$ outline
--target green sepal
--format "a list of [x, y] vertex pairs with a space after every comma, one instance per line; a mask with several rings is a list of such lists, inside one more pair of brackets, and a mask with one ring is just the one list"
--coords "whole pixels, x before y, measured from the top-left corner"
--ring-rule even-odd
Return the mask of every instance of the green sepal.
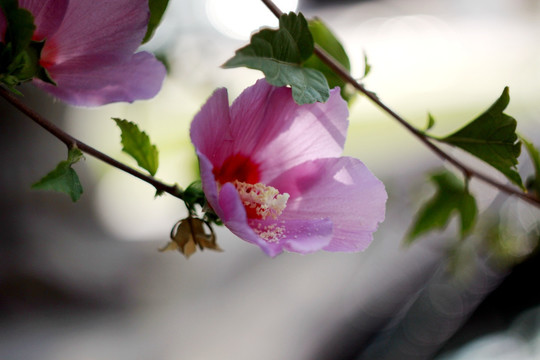
[[245, 67], [262, 71], [265, 75], [267, 82], [275, 86], [291, 86], [293, 97], [296, 103], [301, 104], [320, 102], [325, 102], [329, 97], [329, 90], [328, 83], [323, 73], [315, 69], [302, 67], [303, 63], [313, 54], [314, 42], [306, 20], [301, 13], [297, 14], [291, 13], [282, 15], [279, 20], [279, 29], [275, 30], [269, 29], [263, 29], [252, 35], [250, 44], [236, 51], [235, 55], [221, 66], [225, 68]]
[[438, 138], [438, 140], [460, 148], [468, 152], [484, 161], [502, 173], [512, 182], [524, 190], [524, 185], [516, 167], [521, 150], [521, 145], [515, 132], [517, 124], [516, 120], [503, 112], [506, 108], [509, 102], [509, 89], [506, 87], [500, 97], [489, 109], [460, 130], [444, 138]]
[[189, 185], [183, 192], [183, 199], [186, 204], [190, 210], [194, 210], [196, 204], [200, 205], [201, 207], [205, 205], [206, 199], [202, 188], [202, 184], [201, 180], [196, 180]]
[[28, 47], [19, 53], [7, 67], [7, 72], [11, 75], [17, 78], [19, 82], [23, 82], [31, 80], [38, 72], [40, 67], [39, 64], [39, 60], [43, 43], [31, 42]]
[[33, 59], [34, 63], [33, 72], [32, 76], [52, 85], [57, 86], [56, 82], [52, 79], [47, 69], [43, 67], [38, 63], [41, 57], [41, 53], [45, 44], [45, 41], [36, 42], [32, 41], [29, 46], [29, 49], [31, 49], [34, 57]]
[[460, 231], [461, 239], [465, 238], [472, 229], [476, 220], [477, 212], [478, 212], [475, 199], [468, 191], [467, 187], [463, 182], [450, 172], [445, 171], [440, 173], [432, 175], [430, 179], [436, 187], [436, 192], [432, 198], [420, 209], [408, 234], [405, 240], [405, 244], [409, 245], [420, 236], [430, 231], [446, 227], [452, 215], [458, 213], [461, 222]]
[[166, 10], [169, 2], [169, 0], [149, 0], [149, 6], [150, 16], [148, 24], [146, 33], [142, 41], [142, 45], [143, 44], [149, 41], [152, 37], [156, 29], [159, 25]]
[[50, 84], [56, 85], [45, 68], [40, 65], [39, 62], [44, 43], [43, 41], [37, 42], [31, 40], [35, 30], [34, 19], [31, 13], [25, 9], [18, 8], [17, 1], [6, 0], [2, 0], [1, 5], [4, 11], [8, 25], [4, 43], [0, 44], [0, 81], [14, 92], [20, 94], [14, 87], [33, 78], [38, 78]]
[[47, 70], [40, 65], [39, 61], [44, 42], [31, 42], [29, 46], [15, 57], [14, 57], [9, 64], [0, 75], [0, 81], [8, 87], [12, 91], [18, 93], [18, 91], [14, 88], [24, 82], [32, 80], [34, 78], [38, 78], [45, 82], [49, 83], [56, 86], [56, 82], [51, 77]]
[[[311, 33], [315, 42], [338, 62], [348, 71], [350, 71], [350, 62], [347, 54], [344, 48], [340, 42], [326, 25], [318, 18], [308, 21], [309, 30]], [[356, 91], [352, 88], [328, 66], [316, 55], [313, 54], [301, 65], [306, 68], [311, 68], [320, 71], [325, 77], [328, 83], [330, 89], [339, 86], [341, 90], [341, 94], [344, 99], [349, 102], [356, 95]]]
[[121, 142], [123, 146], [122, 150], [136, 160], [138, 165], [142, 168], [148, 171], [153, 177], [157, 171], [159, 164], [159, 153], [157, 148], [155, 145], [151, 144], [149, 136], [143, 131], [139, 130], [138, 126], [134, 123], [129, 121], [117, 118], [113, 118], [117, 125], [121, 131]]
[[204, 218], [203, 218], [207, 223], [211, 224], [215, 224], [219, 226], [223, 226], [223, 222], [215, 212], [211, 209], [206, 209], [205, 213], [204, 214]]
[[0, 5], [5, 15], [7, 26], [4, 41], [0, 45], [0, 82], [13, 92], [21, 94], [14, 88], [22, 82], [29, 80], [36, 69], [39, 57], [36, 57], [35, 50], [29, 48], [35, 28], [34, 19], [31, 13], [27, 10], [18, 8], [18, 2], [15, 0], [0, 0]]
[[196, 205], [200, 206], [203, 213], [203, 220], [209, 224], [213, 223], [220, 226], [224, 224], [214, 211], [209, 205], [203, 190], [201, 180], [196, 180], [189, 185], [182, 193], [182, 197], [186, 205], [191, 214], [196, 214]]
[[71, 148], [69, 151], [67, 160], [60, 162], [55, 169], [50, 172], [37, 182], [32, 185], [33, 189], [49, 190], [61, 192], [65, 193], [70, 196], [73, 202], [78, 201], [83, 191], [83, 189], [78, 176], [72, 166], [83, 158], [83, 153], [77, 148]]
[[30, 44], [35, 28], [33, 15], [27, 10], [18, 7], [18, 0], [0, 0], [0, 6], [3, 10], [7, 22], [7, 26], [4, 43], [12, 43], [12, 55], [16, 56]]
[[46, 68], [40, 66], [38, 69], [38, 71], [35, 75], [35, 77], [43, 81], [52, 85], [57, 86], [57, 83], [53, 80], [48, 71]]

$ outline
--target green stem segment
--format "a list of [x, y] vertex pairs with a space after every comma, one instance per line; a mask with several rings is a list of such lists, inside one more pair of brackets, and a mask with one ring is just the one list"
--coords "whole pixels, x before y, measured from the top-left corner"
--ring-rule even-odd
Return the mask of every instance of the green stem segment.
[[[397, 121], [440, 158], [447, 161], [462, 172], [466, 179], [474, 177], [492, 186], [509, 195], [517, 197], [535, 206], [540, 208], [540, 199], [531, 194], [525, 193], [508, 185], [500, 183], [489, 177], [477, 172], [450, 155], [434, 144], [429, 139], [425, 134], [414, 127], [402, 117], [386, 105], [373, 93], [369, 91], [353, 77], [343, 66], [324, 50], [315, 43], [314, 53], [339, 76], [368, 98], [385, 112]], [[261, 0], [278, 19], [284, 13], [270, 0]]]
[[70, 149], [76, 147], [83, 152], [144, 181], [152, 185], [158, 193], [165, 192], [184, 201], [183, 192], [176, 184], [172, 186], [162, 183], [153, 177], [132, 168], [118, 161], [75, 138], [62, 130], [39, 114], [29, 108], [10, 92], [2, 87], [0, 87], [0, 95], [12, 105], [36, 123], [61, 141]]

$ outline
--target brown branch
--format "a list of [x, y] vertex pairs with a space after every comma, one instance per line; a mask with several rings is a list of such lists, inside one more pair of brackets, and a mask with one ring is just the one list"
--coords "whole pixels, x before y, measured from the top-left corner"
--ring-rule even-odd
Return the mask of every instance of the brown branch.
[[[430, 141], [424, 134], [414, 127], [411, 124], [385, 104], [373, 93], [369, 91], [361, 84], [337, 61], [329, 54], [317, 44], [315, 44], [314, 53], [339, 76], [368, 98], [384, 111], [397, 121], [440, 158], [448, 162], [461, 171], [466, 178], [474, 177], [492, 186], [509, 195], [515, 196], [537, 207], [540, 207], [540, 199], [531, 194], [525, 193], [511, 186], [500, 183], [490, 177], [477, 172], [450, 155]], [[261, 0], [272, 12], [278, 18], [284, 13], [270, 0]]]
[[62, 130], [42, 116], [29, 108], [10, 92], [2, 87], [0, 87], [0, 95], [16, 108], [32, 120], [65, 144], [69, 149], [76, 147], [83, 152], [144, 181], [150, 184], [155, 188], [157, 192], [165, 192], [178, 198], [183, 200], [183, 193], [179, 187], [175, 185], [173, 186], [165, 184], [150, 176], [136, 170], [118, 161], [75, 138]]

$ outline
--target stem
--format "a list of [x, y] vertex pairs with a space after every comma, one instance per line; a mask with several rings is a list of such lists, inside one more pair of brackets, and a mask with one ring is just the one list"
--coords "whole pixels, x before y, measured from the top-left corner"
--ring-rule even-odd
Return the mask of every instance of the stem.
[[30, 109], [11, 93], [2, 87], [0, 87], [0, 95], [16, 108], [36, 123], [61, 141], [70, 149], [76, 147], [83, 152], [96, 158], [108, 164], [140, 179], [150, 184], [155, 188], [157, 192], [164, 192], [183, 200], [183, 193], [179, 187], [175, 185], [173, 186], [165, 184], [150, 176], [136, 170], [118, 161], [75, 138], [62, 130], [42, 116]]
[[270, 0], [261, 0], [278, 19], [284, 13]]
[[[337, 61], [329, 54], [317, 44], [315, 44], [314, 53], [339, 76], [368, 98], [384, 111], [397, 121], [440, 158], [447, 161], [462, 172], [466, 178], [474, 177], [492, 186], [509, 195], [515, 196], [537, 207], [540, 207], [540, 199], [530, 194], [518, 190], [511, 186], [500, 183], [490, 177], [477, 172], [450, 155], [430, 141], [428, 137], [411, 125], [411, 124], [385, 104], [373, 93], [369, 91], [361, 84]], [[278, 19], [284, 13], [270, 0], [261, 0]]]

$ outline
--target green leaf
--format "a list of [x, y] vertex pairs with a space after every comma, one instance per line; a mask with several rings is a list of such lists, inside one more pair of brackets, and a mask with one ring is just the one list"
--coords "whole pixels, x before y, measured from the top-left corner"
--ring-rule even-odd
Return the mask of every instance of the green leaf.
[[[291, 12], [288, 14], [283, 14], [279, 20], [279, 28], [276, 32], [277, 38], [279, 40], [284, 40], [283, 46], [276, 44], [275, 48], [284, 52], [278, 51], [277, 55], [279, 60], [295, 62], [308, 60], [307, 59], [312, 55], [314, 47], [314, 41], [307, 22], [302, 13], [296, 14]], [[293, 58], [297, 56], [300, 57], [295, 61]], [[288, 57], [292, 55], [293, 57]]]
[[410, 244], [421, 235], [429, 231], [446, 227], [452, 215], [456, 213], [459, 215], [461, 223], [460, 231], [462, 239], [469, 233], [475, 223], [477, 212], [476, 202], [473, 196], [469, 194], [464, 183], [454, 175], [448, 172], [442, 172], [431, 177], [431, 180], [435, 185], [437, 189], [435, 195], [421, 208], [405, 241], [406, 244]]
[[275, 86], [291, 85], [294, 100], [299, 104], [323, 102], [329, 98], [329, 90], [326, 78], [320, 71], [314, 69], [302, 67], [302, 63], [312, 55], [314, 46], [313, 38], [309, 30], [307, 22], [301, 12], [297, 15], [291, 12], [280, 17], [278, 30], [263, 29], [251, 36], [250, 44], [236, 51], [235, 56], [228, 60], [223, 66], [224, 68], [245, 67], [262, 71], [265, 75], [268, 82]]
[[74, 203], [80, 198], [80, 197], [83, 192], [82, 186], [80, 182], [77, 174], [73, 168], [72, 170], [72, 165], [78, 162], [83, 156], [82, 152], [77, 148], [71, 148], [68, 153], [68, 159], [59, 163], [56, 168], [36, 183], [32, 185], [33, 189], [51, 190], [65, 193], [69, 195]]
[[515, 119], [503, 113], [509, 102], [509, 90], [507, 86], [500, 97], [489, 109], [463, 128], [448, 136], [439, 140], [458, 147], [481, 159], [501, 172], [511, 181], [515, 184], [524, 189], [522, 181], [516, 167], [521, 149], [521, 143], [519, 142], [515, 131], [517, 123]]
[[527, 189], [534, 191], [535, 195], [540, 198], [540, 153], [538, 149], [534, 147], [534, 145], [523, 137], [520, 135], [520, 139], [524, 145], [530, 157], [533, 164], [535, 170], [535, 174], [528, 179], [527, 184]]
[[144, 38], [142, 42], [143, 44], [149, 41], [152, 37], [156, 29], [160, 23], [164, 13], [168, 5], [169, 0], [149, 0], [150, 18], [147, 27], [147, 31]]
[[[314, 42], [322, 48], [346, 69], [350, 72], [350, 62], [348, 56], [341, 43], [320, 19], [315, 19], [308, 22], [309, 30], [313, 36]], [[329, 88], [333, 88], [337, 86], [341, 87], [341, 95], [346, 101], [350, 101], [356, 94], [356, 91], [350, 87], [346, 86], [347, 84], [342, 78], [335, 74], [335, 72], [323, 62], [313, 53], [302, 65], [302, 67], [315, 69], [323, 73], [328, 83]]]
[[427, 131], [431, 129], [435, 124], [435, 120], [431, 113], [428, 113], [428, 117], [425, 130], [423, 131]]
[[367, 54], [364, 50], [364, 73], [362, 78], [364, 78], [368, 76], [371, 71], [371, 65], [368, 60]]
[[151, 144], [150, 139], [146, 133], [139, 130], [138, 126], [134, 123], [129, 121], [117, 118], [113, 118], [113, 119], [121, 130], [121, 142], [123, 146], [122, 150], [128, 154], [137, 161], [138, 165], [149, 172], [154, 177], [159, 165], [158, 150], [156, 146]]

